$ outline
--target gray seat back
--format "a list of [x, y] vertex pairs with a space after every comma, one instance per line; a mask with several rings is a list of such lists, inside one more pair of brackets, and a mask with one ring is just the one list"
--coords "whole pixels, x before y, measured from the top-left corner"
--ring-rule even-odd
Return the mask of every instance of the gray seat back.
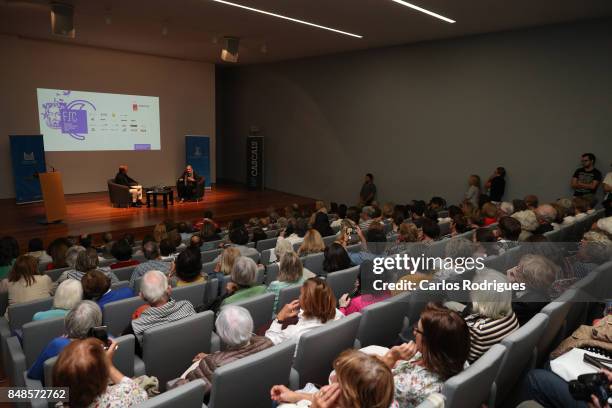
[[442, 387], [442, 393], [446, 399], [444, 407], [449, 408], [479, 407], [487, 403], [492, 395], [493, 383], [500, 366], [506, 350], [501, 344], [496, 344], [465, 370], [447, 380]]
[[266, 293], [232, 303], [231, 305], [241, 306], [248, 310], [253, 320], [255, 330], [269, 323], [272, 316], [275, 297], [274, 293]]
[[277, 263], [273, 263], [268, 265], [267, 265], [265, 269], [265, 285], [269, 287], [270, 283], [277, 279], [279, 271], [279, 264]]
[[63, 267], [65, 268], [60, 268], [54, 269], [47, 271], [45, 271], [45, 274], [51, 278], [54, 282], [57, 281], [63, 272], [74, 268], [68, 267]]
[[323, 266], [324, 254], [322, 251], [321, 253], [311, 254], [307, 255], [304, 260], [304, 267], [312, 272], [317, 275], [324, 275]]
[[141, 404], [132, 407], [135, 408], [174, 408], [178, 407], [183, 408], [201, 408], [205, 393], [204, 380], [198, 379], [185, 384], [171, 390], [149, 399]]
[[572, 305], [570, 302], [558, 301], [554, 301], [545, 306], [545, 307], [540, 311], [548, 316], [548, 322], [545, 330], [538, 342], [538, 361], [543, 361], [557, 344], [562, 340], [565, 333], [565, 322], [570, 309]]
[[[296, 342], [288, 341], [220, 367], [216, 369], [213, 375], [212, 386], [209, 403], [209, 408], [240, 407], [270, 407], [270, 389], [277, 384], [287, 384], [291, 368]], [[248, 387], [243, 386], [248, 383]]]
[[208, 274], [213, 273], [215, 268], [217, 264], [217, 262], [212, 261], [210, 262], [204, 263], [202, 266], [202, 273]]
[[301, 335], [298, 343], [296, 356], [293, 365], [293, 367], [299, 376], [299, 387], [303, 387], [308, 381], [317, 384], [327, 384], [329, 374], [333, 368], [333, 361], [342, 351], [352, 348], [357, 332], [361, 316], [361, 313], [355, 313], [336, 321], [328, 322], [322, 326], [307, 332]]
[[328, 274], [326, 280], [327, 283], [331, 288], [336, 298], [339, 299], [343, 294], [352, 292], [354, 288], [355, 282], [359, 275], [360, 266], [355, 266], [344, 270], [333, 272]]
[[172, 289], [172, 297], [176, 300], [186, 300], [192, 303], [193, 306], [196, 307], [203, 304], [205, 295], [207, 289], [208, 281], [203, 283], [198, 283], [175, 288]]
[[259, 240], [256, 245], [256, 248], [260, 253], [264, 251], [264, 250], [271, 249], [275, 248], [277, 240], [277, 239], [278, 238], [274, 237], [273, 238], [263, 239], [264, 240]]
[[116, 275], [119, 281], [129, 281], [131, 277], [133, 272], [137, 265], [132, 265], [134, 266], [129, 266], [121, 268], [114, 269], [112, 272]]
[[246, 257], [251, 258], [256, 264], [260, 262], [260, 253], [255, 253], [246, 255]]
[[106, 304], [103, 311], [103, 323], [108, 329], [108, 333], [114, 336], [120, 336], [123, 331], [130, 325], [132, 314], [136, 309], [146, 303], [138, 296], [132, 298], [124, 299], [112, 302]]
[[40, 299], [22, 303], [10, 305], [8, 307], [9, 325], [12, 330], [20, 330], [24, 324], [31, 322], [34, 314], [40, 311], [49, 310], [53, 304], [53, 297], [47, 297], [49, 298]]
[[142, 340], [143, 358], [147, 375], [156, 376], [159, 380], [160, 388], [165, 389], [167, 381], [179, 377], [192, 363], [193, 357], [200, 352], [209, 353], [211, 348], [211, 338], [213, 327], [214, 315], [212, 311], [207, 311], [177, 321], [154, 327], [145, 331]]
[[214, 260], [220, 255], [223, 250], [222, 248], [217, 248], [219, 249], [208, 250], [210, 251], [205, 251], [201, 253], [201, 262], [204, 263], [210, 262]]
[[27, 368], [31, 366], [43, 350], [51, 340], [62, 335], [64, 331], [64, 318], [62, 317], [35, 321], [24, 324], [23, 329], [22, 346], [26, 361]]
[[290, 302], [299, 298], [302, 285], [297, 285], [295, 286], [288, 287], [280, 290], [278, 299], [277, 306], [275, 313], [276, 313], [286, 304]]
[[266, 265], [270, 263], [270, 261], [271, 255], [274, 250], [274, 248], [269, 248], [271, 249], [266, 249], [262, 251], [261, 252], [261, 263], [264, 265]]
[[257, 285], [261, 285], [264, 283], [265, 279], [265, 268], [263, 267], [258, 267], [256, 273], [256, 280], [255, 280]]
[[329, 236], [323, 237], [323, 242], [326, 247], [330, 245], [334, 242], [336, 241], [337, 237], [336, 235], [331, 235]]
[[360, 348], [372, 345], [376, 345], [390, 347], [396, 343], [403, 324], [403, 319], [406, 314], [406, 310], [407, 304], [400, 302], [394, 302], [386, 300], [369, 305], [361, 310], [362, 315], [357, 334], [356, 348]]
[[129, 287], [129, 281], [120, 281], [111, 285], [111, 290], [116, 290]]
[[501, 343], [507, 349], [495, 379], [495, 383], [497, 388], [496, 403], [496, 407], [500, 404], [516, 385], [523, 376], [526, 370], [533, 368], [537, 351], [536, 348], [539, 339], [546, 328], [548, 321], [548, 316], [542, 313], [538, 313], [524, 325], [503, 339]]

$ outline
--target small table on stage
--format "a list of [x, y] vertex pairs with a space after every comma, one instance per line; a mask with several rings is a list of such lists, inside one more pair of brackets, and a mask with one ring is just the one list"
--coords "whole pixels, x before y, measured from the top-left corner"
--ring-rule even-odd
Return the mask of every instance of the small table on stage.
[[163, 207], [166, 208], [168, 207], [168, 198], [172, 206], [174, 203], [174, 198], [173, 191], [170, 187], [165, 189], [148, 189], [146, 192], [147, 208], [151, 208], [151, 195], [153, 198], [153, 206], [157, 208], [157, 199], [158, 195], [162, 196], [163, 202]]

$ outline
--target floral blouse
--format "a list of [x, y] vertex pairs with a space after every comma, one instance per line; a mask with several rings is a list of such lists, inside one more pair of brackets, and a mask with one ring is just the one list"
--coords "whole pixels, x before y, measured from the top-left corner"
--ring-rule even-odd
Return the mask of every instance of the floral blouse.
[[416, 407], [428, 397], [432, 393], [440, 392], [444, 382], [438, 375], [429, 371], [425, 367], [414, 364], [423, 357], [418, 351], [416, 355], [407, 361], [399, 361], [392, 370], [394, 378], [395, 388], [395, 400], [398, 404], [400, 408], [409, 408]]
[[139, 404], [147, 400], [147, 392], [141, 389], [135, 381], [128, 377], [124, 377], [118, 384], [109, 385], [104, 393], [97, 398], [88, 408], [116, 408], [127, 407]]

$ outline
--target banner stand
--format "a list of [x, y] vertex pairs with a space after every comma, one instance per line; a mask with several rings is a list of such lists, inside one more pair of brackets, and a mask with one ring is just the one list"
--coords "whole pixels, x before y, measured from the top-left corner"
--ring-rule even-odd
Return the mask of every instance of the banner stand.
[[247, 163], [246, 170], [247, 171], [246, 180], [247, 188], [251, 190], [264, 190], [264, 136], [259, 136], [251, 135], [247, 137], [247, 146], [246, 159]]
[[210, 151], [210, 136], [186, 135], [185, 140], [186, 164], [190, 164], [196, 173], [201, 176], [205, 177], [205, 189], [210, 190], [211, 186]]
[[17, 204], [24, 204], [38, 202], [42, 201], [43, 198], [38, 175], [46, 171], [43, 139], [43, 135], [9, 135], [15, 194]]

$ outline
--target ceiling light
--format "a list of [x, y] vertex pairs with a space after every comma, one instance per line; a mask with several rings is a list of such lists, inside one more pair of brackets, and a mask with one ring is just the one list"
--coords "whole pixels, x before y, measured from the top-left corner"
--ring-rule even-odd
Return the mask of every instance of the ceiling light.
[[455, 20], [445, 17], [441, 15], [420, 7], [413, 4], [405, 1], [403, 0], [390, 0], [392, 1], [405, 6], [421, 12], [450, 23], [455, 23]]
[[212, 1], [235, 7], [241, 8], [247, 10], [275, 17], [294, 22], [330, 31], [349, 36], [357, 38], [364, 38], [360, 35], [351, 33], [328, 27], [301, 20], [286, 16], [262, 10], [231, 2], [223, 0], [212, 0]]

